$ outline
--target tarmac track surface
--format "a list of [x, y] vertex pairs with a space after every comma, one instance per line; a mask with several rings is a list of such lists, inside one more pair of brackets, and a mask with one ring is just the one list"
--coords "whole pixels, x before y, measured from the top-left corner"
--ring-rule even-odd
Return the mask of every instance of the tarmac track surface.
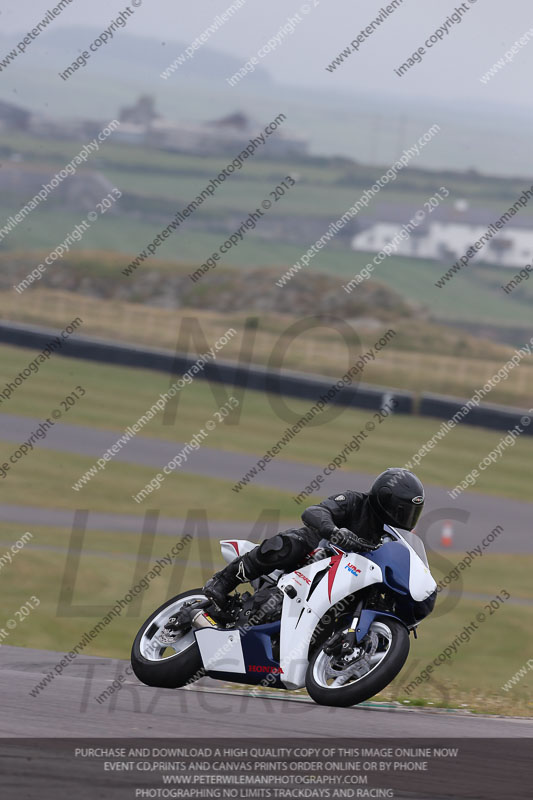
[[279, 692], [280, 699], [266, 699], [213, 691], [216, 684], [210, 681], [204, 689], [159, 690], [141, 685], [132, 674], [122, 689], [110, 698], [99, 704], [96, 699], [128, 666], [128, 662], [81, 655], [34, 698], [29, 693], [65, 654], [4, 646], [0, 650], [0, 689], [2, 700], [0, 715], [0, 737], [193, 737], [254, 738], [283, 736], [287, 738], [323, 737], [470, 737], [533, 738], [533, 720], [476, 716], [459, 713], [418, 710], [385, 710], [368, 707], [338, 709], [293, 700]]
[[[465, 493], [453, 501], [443, 488], [428, 486], [426, 507], [430, 512], [423, 518], [429, 526], [426, 531], [419, 525], [417, 531], [431, 548], [438, 549], [444, 521], [452, 520], [455, 530], [455, 549], [466, 550], [476, 546], [499, 524], [505, 531], [490, 546], [490, 553], [533, 553], [533, 538], [530, 534], [532, 507], [529, 503], [474, 493]], [[120, 433], [79, 426], [57, 423], [36, 447], [98, 457], [115, 442]], [[190, 455], [184, 471], [202, 477], [211, 477], [237, 482], [256, 462], [257, 456], [202, 447]], [[323, 467], [278, 459], [267, 465], [267, 469], [254, 480], [254, 485], [294, 492], [296, 497]], [[183, 444], [137, 436], [115, 457], [120, 461], [155, 467], [158, 471], [179, 452]], [[46, 524], [71, 526], [73, 511], [42, 512], [36, 509], [8, 506], [3, 509], [3, 519], [24, 524]], [[39, 424], [41, 420], [2, 413], [0, 439], [17, 443], [24, 441]], [[109, 514], [91, 512], [87, 528], [114, 530], [136, 530], [142, 526], [142, 516]], [[364, 473], [340, 471], [324, 480], [323, 495], [336, 493], [350, 486], [364, 490], [369, 486], [373, 476]], [[219, 538], [249, 538], [250, 526], [232, 522], [214, 523], [209, 524]], [[160, 519], [159, 532], [180, 532], [180, 520]], [[157, 507], [157, 494], [144, 501], [145, 508]], [[306, 502], [294, 506], [296, 525]], [[83, 504], [83, 491], [71, 493], [79, 499], [80, 508]], [[102, 480], [100, 472], [93, 480]], [[81, 476], [75, 475], [73, 483]], [[44, 521], [45, 514], [51, 521]]]
[[[205, 689], [158, 690], [138, 684], [133, 675], [114, 696], [99, 703], [96, 699], [129, 664], [104, 658], [81, 656], [35, 697], [28, 694], [64, 654], [5, 646], [0, 649], [0, 689], [2, 700], [0, 715], [0, 796], [6, 800], [51, 800], [74, 797], [78, 800], [119, 800], [147, 796], [154, 786], [161, 786], [161, 773], [105, 772], [104, 757], [76, 757], [76, 747], [85, 748], [140, 745], [206, 747], [216, 738], [218, 746], [302, 746], [309, 745], [377, 746], [431, 747], [459, 746], [459, 759], [453, 763], [437, 759], [434, 772], [402, 775], [396, 772], [375, 780], [395, 787], [393, 797], [415, 800], [499, 800], [503, 797], [524, 800], [530, 797], [533, 720], [472, 716], [460, 713], [417, 710], [384, 710], [368, 707], [337, 709], [289, 699], [266, 699], [216, 691], [216, 683], [204, 678]], [[175, 797], [209, 797], [200, 786], [193, 795], [187, 787]], [[246, 781], [231, 797], [251, 797]], [[149, 764], [162, 758], [160, 750], [149, 758]], [[319, 796], [290, 794], [281, 796]], [[354, 794], [344, 796], [381, 796]], [[139, 794], [144, 786], [148, 794]]]

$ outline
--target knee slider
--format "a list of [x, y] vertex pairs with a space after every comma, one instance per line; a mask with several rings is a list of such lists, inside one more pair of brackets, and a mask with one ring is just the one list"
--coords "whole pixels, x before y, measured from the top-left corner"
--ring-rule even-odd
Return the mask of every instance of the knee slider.
[[285, 569], [293, 570], [300, 566], [311, 549], [312, 549], [304, 539], [295, 532], [292, 532], [284, 535], [289, 544], [290, 549], [288, 554], [284, 560]]
[[304, 559], [309, 549], [305, 541], [294, 532], [283, 532], [263, 541], [259, 546], [242, 557], [243, 567], [250, 581], [259, 576], [277, 569], [293, 570]]
[[287, 558], [291, 551], [291, 543], [285, 535], [281, 534], [278, 534], [265, 540], [260, 545], [257, 552], [258, 561], [260, 560], [265, 566], [269, 566]]

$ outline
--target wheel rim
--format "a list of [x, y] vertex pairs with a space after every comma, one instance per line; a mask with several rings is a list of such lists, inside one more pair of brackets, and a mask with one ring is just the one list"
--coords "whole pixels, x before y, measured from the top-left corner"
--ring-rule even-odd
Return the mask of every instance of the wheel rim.
[[[313, 665], [313, 678], [316, 683], [323, 688], [330, 689], [353, 686], [365, 678], [379, 667], [390, 650], [393, 638], [393, 634], [388, 625], [382, 622], [373, 622], [370, 627], [366, 648], [356, 647], [353, 654], [345, 657], [347, 660], [342, 668], [333, 664], [337, 659], [321, 650]], [[347, 627], [344, 632], [348, 631]]]
[[205, 595], [200, 594], [183, 597], [168, 605], [157, 614], [145, 627], [139, 644], [140, 654], [146, 659], [153, 662], [169, 660], [180, 655], [196, 643], [193, 629], [187, 632], [174, 642], [169, 644], [160, 641], [159, 637], [169, 618], [175, 616], [185, 604], [195, 600], [206, 600]]

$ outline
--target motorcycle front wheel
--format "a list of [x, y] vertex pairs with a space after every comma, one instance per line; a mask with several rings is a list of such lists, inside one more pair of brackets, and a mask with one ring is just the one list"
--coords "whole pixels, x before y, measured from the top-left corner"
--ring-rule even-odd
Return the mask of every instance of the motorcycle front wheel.
[[204, 601], [206, 598], [201, 589], [195, 589], [181, 594], [169, 600], [161, 606], [148, 618], [139, 631], [132, 646], [131, 657], [132, 668], [138, 679], [146, 685], [163, 688], [179, 688], [198, 679], [204, 675], [200, 653], [193, 630], [191, 629], [180, 636], [176, 641], [169, 644], [161, 642], [159, 637], [169, 618], [175, 616], [185, 603], [194, 600]]
[[[342, 707], [353, 706], [366, 700], [382, 691], [399, 673], [408, 657], [410, 645], [408, 631], [402, 624], [391, 618], [383, 617], [373, 621], [367, 635], [359, 647], [347, 655], [327, 655], [322, 646], [315, 651], [308, 666], [306, 676], [306, 689], [313, 700], [318, 704]], [[340, 629], [344, 634], [349, 632], [345, 624], [345, 629]]]

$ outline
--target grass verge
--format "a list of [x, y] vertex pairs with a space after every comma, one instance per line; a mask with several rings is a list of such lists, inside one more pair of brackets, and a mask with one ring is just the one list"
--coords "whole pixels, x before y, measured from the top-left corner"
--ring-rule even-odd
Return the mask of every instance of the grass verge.
[[[118, 435], [147, 411], [171, 382], [165, 374], [54, 356], [16, 390], [16, 394], [0, 406], [2, 412], [46, 419], [64, 396], [81, 384], [87, 393], [61, 420], [66, 423], [116, 431]], [[442, 421], [414, 416], [391, 416], [379, 425], [371, 412], [344, 408], [335, 419], [317, 418], [318, 425], [307, 427], [284, 448], [278, 458], [317, 465], [317, 473], [327, 465], [357, 433], [364, 432], [359, 451], [350, 453], [338, 477], [339, 485], [350, 483], [349, 471], [380, 472], [388, 466], [402, 466], [439, 428]], [[36, 450], [19, 462], [5, 480], [15, 498], [32, 497], [32, 505], [42, 504], [70, 508], [94, 502], [94, 509], [106, 510], [112, 505], [124, 511], [128, 502], [134, 514], [137, 504], [131, 499], [159, 470], [113, 461], [79, 493], [70, 488], [97, 458]], [[281, 438], [291, 417], [281, 416], [279, 399], [256, 391], [234, 392], [241, 402], [240, 415], [218, 425], [204, 441], [204, 447], [250, 454], [249, 467]], [[503, 433], [461, 425], [447, 435], [422, 461], [417, 471], [424, 482], [453, 489], [501, 440]], [[170, 418], [160, 413], [143, 429], [142, 435], [176, 443], [190, 441], [226, 399], [226, 388], [197, 379], [178, 395], [179, 403]], [[529, 469], [533, 447], [533, 437], [523, 436], [507, 449], [497, 463], [483, 471], [473, 491], [529, 501], [531, 496]], [[233, 507], [236, 520], [243, 517], [241, 509], [263, 500], [294, 515], [299, 506], [289, 506], [289, 494], [272, 494], [251, 484], [238, 494], [231, 491], [231, 483], [211, 483], [212, 479], [204, 485], [211, 487], [221, 513]], [[198, 498], [194, 478], [179, 470], [168, 477], [154, 502], [164, 508], [188, 506], [190, 498]], [[10, 379], [27, 364], [33, 353], [22, 349], [1, 347], [0, 383]], [[306, 413], [313, 403], [286, 399], [294, 421]], [[0, 443], [0, 456], [3, 460], [16, 450], [16, 443]], [[373, 423], [376, 429], [365, 433], [365, 424]]]
[[[497, 594], [506, 589], [513, 597], [490, 617], [484, 608], [486, 601], [440, 594], [435, 613], [421, 625], [419, 639], [411, 641], [411, 652], [408, 662], [394, 683], [374, 699], [405, 701], [405, 705], [465, 708], [475, 712], [532, 716], [533, 671], [508, 692], [502, 688], [532, 655], [529, 646], [533, 608], [512, 603], [515, 598], [527, 597], [533, 556], [522, 556], [518, 559], [508, 556], [486, 555], [463, 574], [463, 591]], [[74, 570], [67, 557], [70, 548], [71, 560], [77, 553], [69, 530], [36, 526], [31, 529], [33, 538], [2, 571], [1, 579], [5, 598], [1, 628], [33, 594], [40, 599], [40, 606], [9, 632], [4, 644], [57, 651], [69, 651], [107, 612], [150, 568], [150, 559], [138, 559], [140, 536], [136, 534], [87, 531], [81, 550], [78, 568]], [[88, 654], [127, 659], [132, 641], [142, 622], [152, 610], [170, 596], [201, 585], [222, 563], [218, 540], [194, 538], [171, 567], [166, 567], [141, 595], [138, 605], [133, 604], [106, 627], [84, 652]], [[452, 642], [480, 611], [485, 611], [488, 617], [468, 642], [463, 643], [455, 656], [448, 660], [414, 690], [406, 692], [408, 684]], [[27, 530], [24, 526], [0, 523], [0, 555]], [[173, 544], [181, 539], [181, 530], [175, 537], [155, 536], [151, 560], [164, 558]], [[72, 586], [72, 609], [59, 606], [61, 587]], [[442, 576], [435, 566], [434, 573], [437, 580]]]

